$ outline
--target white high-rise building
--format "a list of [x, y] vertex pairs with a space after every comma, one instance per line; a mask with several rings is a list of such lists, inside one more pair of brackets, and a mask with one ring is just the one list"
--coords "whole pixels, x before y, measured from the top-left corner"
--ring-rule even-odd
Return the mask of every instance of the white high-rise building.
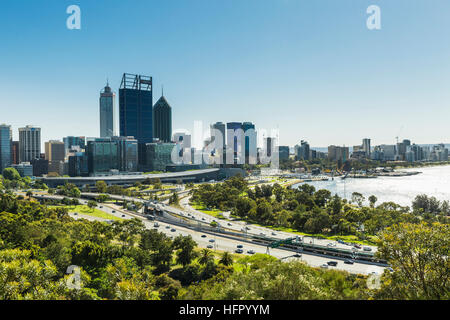
[[30, 126], [29, 125], [23, 128], [19, 128], [19, 158], [20, 162], [31, 162], [33, 159], [40, 158], [41, 150], [41, 128]]

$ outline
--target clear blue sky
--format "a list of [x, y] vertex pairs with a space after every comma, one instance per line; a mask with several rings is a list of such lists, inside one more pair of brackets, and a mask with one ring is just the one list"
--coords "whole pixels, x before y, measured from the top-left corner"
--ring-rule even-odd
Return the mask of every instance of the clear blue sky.
[[[307, 139], [312, 146], [322, 147], [331, 144], [358, 145], [363, 137], [371, 137], [373, 144], [394, 143], [397, 135], [421, 143], [449, 142], [450, 100], [450, 18], [450, 0], [237, 0], [81, 0], [4, 0], [0, 9], [1, 58], [0, 63], [0, 121], [12, 125], [17, 140], [17, 127], [29, 124], [41, 126], [43, 140], [58, 139], [68, 135], [98, 136], [99, 132], [98, 96], [108, 77], [113, 90], [118, 91], [122, 72], [136, 73], [154, 76], [155, 101], [159, 98], [161, 85], [173, 110], [173, 129], [184, 128], [191, 130], [195, 119], [207, 124], [218, 121], [253, 121], [258, 128], [279, 128], [281, 144], [293, 145], [301, 139]], [[382, 17], [382, 30], [372, 32], [366, 28], [366, 8], [372, 4], [380, 5]], [[72, 4], [80, 5], [82, 13], [82, 30], [66, 29], [66, 8]]]

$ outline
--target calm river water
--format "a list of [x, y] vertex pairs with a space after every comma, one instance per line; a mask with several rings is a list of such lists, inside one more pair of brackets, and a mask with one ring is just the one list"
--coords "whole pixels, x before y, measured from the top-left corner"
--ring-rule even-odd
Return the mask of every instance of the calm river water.
[[378, 199], [377, 203], [379, 204], [383, 202], [392, 201], [405, 206], [410, 206], [415, 197], [420, 194], [426, 194], [429, 196], [434, 196], [440, 200], [450, 200], [450, 166], [438, 166], [433, 167], [406, 169], [400, 171], [418, 171], [422, 174], [403, 177], [379, 177], [375, 179], [362, 179], [348, 178], [344, 180], [337, 178], [328, 181], [306, 182], [317, 189], [328, 189], [333, 195], [337, 193], [340, 196], [350, 199], [353, 192], [358, 192], [364, 195], [366, 199], [371, 195], [375, 195]]

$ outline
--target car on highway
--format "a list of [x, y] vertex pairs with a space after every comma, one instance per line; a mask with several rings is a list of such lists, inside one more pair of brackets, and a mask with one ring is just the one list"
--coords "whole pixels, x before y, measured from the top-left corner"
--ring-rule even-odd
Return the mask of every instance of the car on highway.
[[114, 210], [112, 210], [112, 213], [116, 213], [116, 211]]
[[214, 239], [210, 239], [209, 242], [214, 243], [216, 241]]
[[274, 236], [278, 235], [274, 232], [270, 233]]
[[293, 255], [293, 257], [300, 258], [302, 257], [302, 255], [298, 253], [297, 253]]
[[345, 244], [345, 242], [344, 241], [339, 239], [339, 240], [336, 241], [341, 244]]
[[209, 249], [211, 249], [215, 246], [211, 245], [208, 245], [207, 248]]
[[205, 221], [206, 219], [202, 217], [202, 220]]
[[336, 244], [334, 243], [328, 243], [327, 246], [330, 247], [336, 247]]
[[74, 212], [73, 215], [78, 215], [78, 213], [76, 212]]
[[237, 245], [237, 248], [242, 249], [243, 247], [243, 245]]
[[320, 268], [327, 269], [328, 269], [328, 265], [326, 264], [322, 264], [320, 267]]
[[175, 232], [177, 230], [173, 228], [172, 227], [171, 232]]
[[255, 251], [253, 250], [248, 250], [247, 253], [250, 254], [255, 254]]
[[347, 259], [343, 262], [346, 264], [354, 264], [354, 261], [350, 259]]
[[327, 265], [332, 266], [337, 266], [338, 262], [334, 261], [329, 261], [328, 260]]
[[208, 236], [204, 235], [201, 235], [202, 238], [206, 238]]
[[354, 244], [354, 247], [358, 249], [361, 249], [362, 247], [360, 245], [356, 244]]
[[99, 206], [99, 208], [103, 208], [103, 206]]
[[263, 233], [258, 234], [261, 236], [267, 236]]
[[126, 217], [125, 216], [125, 214], [122, 214], [122, 218]]
[[164, 228], [169, 229], [170, 229], [170, 226], [167, 226]]
[[230, 223], [226, 224], [229, 226], [232, 226], [232, 224]]
[[390, 272], [394, 272], [393, 268], [389, 267], [386, 269]]
[[243, 250], [241, 249], [237, 249], [236, 248], [235, 253], [242, 254], [243, 252]]
[[159, 227], [159, 224], [158, 223], [154, 223], [154, 227], [157, 228]]
[[363, 250], [366, 251], [372, 251], [372, 248], [368, 247], [364, 247]]

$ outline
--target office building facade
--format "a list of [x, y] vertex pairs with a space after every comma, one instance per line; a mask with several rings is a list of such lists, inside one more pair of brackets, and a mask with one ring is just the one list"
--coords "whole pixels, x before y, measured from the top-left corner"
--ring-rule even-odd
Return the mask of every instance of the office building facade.
[[72, 148], [77, 146], [81, 149], [85, 149], [86, 147], [86, 138], [83, 136], [68, 136], [63, 138], [64, 145], [65, 147], [66, 153], [67, 155], [68, 150], [72, 149]]
[[107, 174], [114, 170], [121, 172], [136, 172], [138, 165], [138, 145], [137, 140], [131, 137], [109, 137], [105, 138], [100, 138], [88, 139], [87, 144], [88, 170], [90, 175]]
[[173, 149], [177, 145], [174, 143], [150, 143], [146, 145], [147, 150], [146, 151], [148, 167], [150, 172], [155, 171], [166, 171], [166, 167], [173, 164], [171, 158], [171, 154]]
[[19, 128], [19, 163], [26, 162], [31, 162], [32, 159], [40, 158], [41, 150], [41, 128], [31, 126], [27, 126], [23, 128]]
[[61, 170], [61, 162], [64, 162], [65, 158], [65, 146], [64, 142], [52, 140], [45, 143], [45, 159], [48, 160], [48, 171], [50, 172], [57, 173], [63, 176], [63, 172]]
[[4, 169], [8, 167], [12, 164], [12, 148], [11, 144], [12, 140], [12, 133], [11, 126], [5, 124], [1, 124], [0, 127], [0, 175], [3, 170]]
[[124, 74], [119, 91], [119, 114], [120, 136], [133, 136], [138, 142], [139, 168], [145, 170], [146, 168], [146, 158], [145, 154], [146, 150], [145, 143], [153, 143], [153, 112], [152, 77], [144, 76], [140, 75]]

